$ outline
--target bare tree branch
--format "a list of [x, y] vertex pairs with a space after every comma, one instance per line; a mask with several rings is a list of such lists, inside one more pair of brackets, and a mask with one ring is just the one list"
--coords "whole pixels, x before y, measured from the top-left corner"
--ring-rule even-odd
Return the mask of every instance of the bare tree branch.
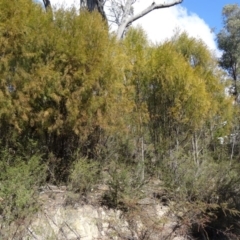
[[122, 22], [118, 29], [117, 34], [117, 38], [120, 39], [122, 38], [125, 30], [127, 26], [131, 25], [130, 24], [146, 15], [152, 11], [156, 9], [168, 8], [182, 3], [184, 1], [182, 0], [176, 0], [169, 3], [162, 3], [158, 4], [154, 2], [148, 7], [139, 13], [130, 17], [129, 16], [128, 12], [130, 11], [130, 8], [133, 3], [133, 0], [127, 0], [125, 7], [125, 13], [123, 17]]

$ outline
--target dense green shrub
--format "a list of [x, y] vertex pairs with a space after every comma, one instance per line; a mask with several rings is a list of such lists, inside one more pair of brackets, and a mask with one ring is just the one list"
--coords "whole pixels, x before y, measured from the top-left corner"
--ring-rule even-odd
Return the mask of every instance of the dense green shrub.
[[80, 158], [74, 162], [70, 170], [69, 182], [69, 186], [72, 191], [79, 192], [82, 194], [87, 192], [92, 189], [92, 188], [100, 179], [100, 168], [99, 163], [92, 161], [94, 160], [89, 160], [85, 158]]
[[238, 234], [237, 224], [240, 214], [240, 209], [239, 205], [240, 193], [238, 185], [240, 181], [239, 171], [240, 165], [238, 163], [227, 161], [217, 162], [210, 156], [206, 154], [199, 156], [199, 165], [195, 163], [192, 155], [188, 155], [181, 152], [177, 154], [171, 159], [166, 159], [162, 163], [161, 167], [162, 177], [169, 194], [168, 196], [172, 203], [171, 210], [180, 218], [180, 225], [187, 227], [187, 231], [194, 233], [192, 234], [200, 233], [207, 236], [211, 236], [215, 235], [219, 237], [223, 235], [234, 234], [231, 236]]
[[15, 220], [19, 219], [23, 219], [27, 217], [36, 211], [38, 206], [38, 187], [45, 182], [46, 174], [46, 167], [42, 163], [42, 159], [41, 155], [36, 154], [28, 157], [28, 158], [16, 155], [6, 150], [1, 151], [0, 158], [0, 196], [1, 200], [0, 205], [0, 212], [3, 218], [2, 218], [4, 222], [9, 223]]
[[107, 182], [109, 189], [105, 194], [103, 197], [103, 203], [106, 205], [110, 207], [123, 209], [123, 210], [127, 208], [129, 200], [137, 199], [140, 198], [141, 193], [140, 190], [141, 184], [139, 180], [139, 177], [137, 173], [135, 168], [127, 165], [127, 164], [115, 161], [110, 162], [110, 163], [108, 167], [108, 171], [109, 177]]

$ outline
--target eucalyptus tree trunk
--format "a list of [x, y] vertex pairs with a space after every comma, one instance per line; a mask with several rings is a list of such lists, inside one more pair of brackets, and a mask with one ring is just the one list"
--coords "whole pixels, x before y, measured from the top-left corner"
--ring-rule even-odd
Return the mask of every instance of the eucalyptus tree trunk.
[[91, 12], [95, 10], [99, 12], [102, 16], [104, 20], [107, 20], [106, 13], [105, 15], [104, 8], [104, 2], [106, 1], [102, 0], [80, 0], [80, 7], [84, 9], [86, 9]]
[[51, 5], [50, 0], [43, 0], [43, 3], [46, 10], [51, 9]]
[[80, 3], [81, 7], [86, 8], [90, 11], [97, 10], [97, 0], [80, 0]]

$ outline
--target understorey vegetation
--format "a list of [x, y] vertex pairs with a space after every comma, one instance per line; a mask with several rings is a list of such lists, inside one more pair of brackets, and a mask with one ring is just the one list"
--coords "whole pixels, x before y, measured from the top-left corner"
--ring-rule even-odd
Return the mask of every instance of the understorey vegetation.
[[[38, 210], [37, 200], [40, 187], [50, 183], [56, 185], [66, 185], [69, 190], [84, 196], [98, 184], [106, 184], [108, 188], [99, 204], [104, 204], [110, 207], [137, 214], [135, 203], [144, 197], [144, 186], [155, 179], [161, 180], [164, 193], [165, 203], [178, 218], [182, 235], [198, 239], [237, 239], [240, 234], [239, 220], [240, 212], [240, 176], [239, 105], [225, 90], [231, 83], [226, 74], [219, 66], [216, 58], [201, 40], [190, 37], [185, 33], [176, 33], [174, 37], [160, 44], [152, 44], [143, 30], [139, 28], [130, 28], [125, 38], [121, 40], [111, 33], [99, 13], [83, 11], [79, 14], [76, 9], [45, 11], [40, 5], [28, 0], [0, 0], [0, 203], [1, 227], [4, 228], [14, 222], [22, 223]], [[160, 195], [152, 192], [153, 197], [162, 199]]]

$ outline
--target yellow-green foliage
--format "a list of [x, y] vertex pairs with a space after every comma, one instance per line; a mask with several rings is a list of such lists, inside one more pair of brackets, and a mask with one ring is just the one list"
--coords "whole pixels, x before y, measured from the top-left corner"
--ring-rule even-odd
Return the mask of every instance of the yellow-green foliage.
[[[214, 200], [216, 190], [219, 199], [232, 204], [233, 200], [224, 196], [225, 189], [229, 189], [233, 179], [236, 183], [231, 191], [238, 195], [237, 187], [239, 180], [235, 175], [237, 171], [231, 171], [232, 177], [221, 175], [226, 165], [220, 165], [214, 160], [223, 160], [227, 154], [227, 145], [222, 149], [213, 137], [226, 135], [233, 112], [231, 99], [224, 95], [223, 75], [217, 66], [217, 62], [202, 41], [190, 37], [185, 34], [178, 34], [168, 41], [158, 45], [150, 44], [144, 31], [140, 29], [130, 29], [125, 39], [120, 42], [108, 32], [108, 28], [98, 13], [80, 12], [73, 8], [68, 10], [61, 9], [47, 12], [39, 5], [30, 0], [0, 0], [0, 131], [1, 139], [0, 146], [3, 150], [0, 155], [0, 185], [1, 213], [9, 222], [14, 218], [27, 216], [25, 211], [28, 207], [35, 206], [33, 202], [37, 187], [41, 182], [39, 178], [41, 171], [45, 171], [43, 163], [47, 165], [48, 173], [45, 180], [64, 183], [68, 179], [73, 190], [81, 192], [87, 191], [95, 183], [102, 167], [109, 166], [109, 191], [106, 195], [106, 200], [116, 207], [127, 202], [140, 187], [139, 178], [143, 184], [150, 171], [152, 175], [159, 165], [158, 173], [166, 174], [165, 183], [169, 180], [170, 190], [179, 187], [183, 203], [186, 199], [193, 202], [194, 209], [196, 199], [201, 202]], [[213, 173], [213, 187], [203, 193], [211, 176], [211, 168], [215, 169]], [[201, 204], [202, 212], [209, 209], [207, 205]], [[223, 176], [228, 185], [222, 184]], [[80, 154], [80, 159], [75, 157], [76, 152]], [[224, 189], [214, 188], [218, 184]], [[232, 159], [235, 153], [232, 148]], [[115, 164], [109, 165], [110, 160]]]
[[7, 151], [1, 151], [0, 155], [1, 159], [0, 164], [0, 200], [0, 213], [3, 217], [3, 221], [8, 223], [14, 220], [19, 219], [23, 219], [29, 216], [37, 210], [38, 204], [37, 198], [38, 190], [38, 186], [44, 183], [46, 175], [46, 168], [41, 162], [42, 158], [38, 155], [30, 156], [26, 157], [26, 158], [19, 156], [13, 152]]
[[145, 33], [142, 29], [135, 29], [131, 28], [124, 40], [124, 47], [128, 57], [127, 62], [126, 74], [128, 85], [134, 89], [132, 97], [134, 101], [134, 111], [132, 115], [135, 127], [140, 128], [142, 123], [146, 123], [149, 119], [146, 103], [143, 90], [146, 88], [146, 79], [143, 78], [145, 72], [148, 67], [147, 62], [146, 62], [149, 56], [149, 45], [147, 37]]
[[[1, 60], [1, 69], [0, 73], [2, 90], [1, 94], [5, 106], [9, 105], [6, 110], [1, 110], [2, 114], [9, 116], [9, 120], [19, 132], [29, 125], [37, 131], [57, 132], [59, 134], [65, 134], [71, 131], [80, 136], [86, 136], [97, 126], [104, 128], [110, 128], [122, 119], [116, 117], [117, 109], [124, 113], [125, 109], [128, 111], [122, 82], [124, 65], [124, 57], [114, 39], [109, 36], [107, 29], [100, 16], [96, 14], [83, 13], [79, 16], [74, 8], [68, 11], [60, 10], [54, 13], [54, 21], [37, 6], [29, 1], [22, 1], [17, 8], [17, 2], [14, 1], [14, 10], [11, 6], [13, 13], [8, 9], [11, 15], [6, 22], [1, 21], [2, 32], [1, 37], [1, 51], [4, 56]], [[11, 86], [14, 91], [8, 91]], [[2, 1], [7, 6], [7, 1]]]
[[[6, 135], [13, 131], [19, 134], [40, 140], [45, 144], [57, 146], [79, 141], [83, 143], [93, 134], [100, 130], [118, 133], [130, 128], [137, 129], [137, 134], [142, 135], [143, 127], [147, 125], [152, 126], [153, 131], [168, 132], [169, 135], [177, 127], [192, 132], [196, 131], [205, 123], [224, 111], [221, 105], [228, 109], [228, 104], [223, 94], [223, 88], [215, 72], [216, 63], [203, 43], [184, 34], [176, 36], [173, 40], [157, 46], [150, 45], [144, 32], [138, 29], [131, 29], [123, 43], [119, 44], [109, 33], [106, 25], [97, 13], [82, 12], [80, 16], [75, 9], [66, 10], [60, 9], [51, 14], [46, 12], [38, 5], [29, 0], [11, 1], [1, 0], [0, 19], [0, 44], [1, 48], [0, 71], [0, 116], [2, 128]], [[6, 132], [7, 126], [11, 130]], [[51, 149], [48, 151], [61, 151]]]
[[150, 73], [151, 82], [154, 93], [155, 93], [160, 106], [163, 106], [166, 115], [170, 118], [174, 119], [179, 124], [181, 123], [191, 125], [195, 128], [203, 123], [209, 112], [211, 105], [209, 97], [209, 93], [206, 88], [206, 85], [203, 79], [195, 73], [191, 66], [184, 59], [180, 54], [175, 51], [171, 44], [166, 43], [153, 52], [150, 64], [151, 64], [152, 70]]
[[100, 181], [99, 176], [100, 176], [99, 172], [99, 168], [100, 168], [99, 164], [92, 160], [89, 160], [85, 158], [80, 158], [76, 160], [72, 166], [70, 171], [69, 184], [71, 188], [71, 190], [77, 192], [84, 193], [88, 191], [99, 181]]
[[[209, 101], [211, 102], [211, 117], [215, 116], [223, 106], [227, 113], [231, 108], [232, 102], [232, 98], [227, 98], [224, 93], [224, 89], [226, 86], [223, 82], [224, 73], [220, 70], [217, 64], [217, 60], [207, 47], [201, 40], [190, 37], [185, 33], [175, 36], [172, 40], [172, 42], [178, 53], [179, 52], [192, 67], [195, 74], [200, 77], [205, 85], [206, 90], [208, 94]], [[223, 114], [223, 112], [220, 113]]]
[[185, 34], [175, 37], [172, 41], [166, 42], [156, 47], [152, 47], [151, 54], [147, 63], [148, 66], [145, 77], [148, 85], [148, 106], [153, 128], [158, 129], [166, 136], [180, 131], [186, 134], [195, 132], [203, 127], [206, 122], [213, 120], [217, 115], [222, 114], [222, 122], [224, 114], [221, 106], [225, 106], [226, 113], [232, 109], [231, 102], [224, 94], [224, 86], [220, 81], [219, 73], [217, 69], [216, 61], [206, 47], [201, 41], [189, 37]]

